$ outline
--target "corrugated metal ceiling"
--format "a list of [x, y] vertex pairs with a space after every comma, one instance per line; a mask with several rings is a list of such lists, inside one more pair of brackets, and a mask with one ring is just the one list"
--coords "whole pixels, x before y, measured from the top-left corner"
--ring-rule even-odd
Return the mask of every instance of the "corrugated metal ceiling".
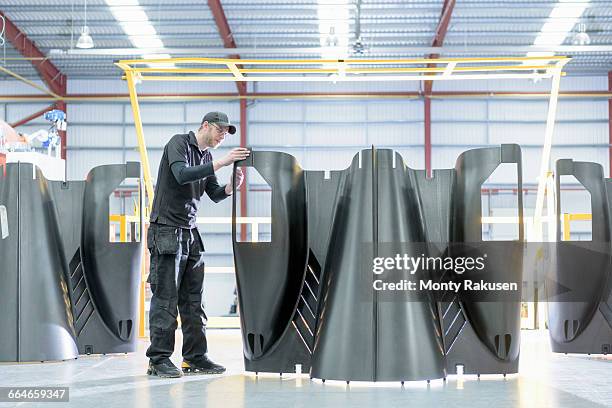
[[[498, 56], [521, 55], [521, 52], [510, 52], [507, 47], [523, 47], [532, 45], [551, 12], [559, 3], [555, 1], [498, 0], [461, 0], [456, 3], [444, 46], [466, 47], [467, 52], [451, 56]], [[349, 32], [349, 45], [355, 42], [355, 32], [358, 28], [368, 56], [377, 58], [394, 57], [425, 57], [409, 47], [430, 47], [440, 15], [443, 0], [348, 0]], [[115, 59], [129, 56], [125, 55], [89, 56], [52, 54], [51, 50], [68, 50], [73, 48], [83, 24], [83, 1], [69, 0], [4, 0], [0, 9], [48, 55], [56, 66], [69, 77], [99, 77], [118, 76], [121, 72], [111, 64]], [[319, 47], [321, 36], [317, 11], [319, 6], [317, 0], [223, 0], [222, 4], [237, 46], [242, 49]], [[194, 49], [193, 56], [214, 56], [198, 54], [199, 49], [219, 49], [219, 56], [223, 56], [223, 44], [216, 27], [212, 14], [206, 3], [192, 0], [139, 0], [140, 4], [166, 47]], [[104, 0], [88, 0], [87, 5], [87, 23], [97, 48], [131, 48], [132, 44], [114, 17]], [[612, 3], [608, 0], [593, 0], [576, 23], [584, 23], [593, 45], [612, 46]], [[612, 52], [586, 53], [576, 52], [566, 70], [571, 74], [600, 75], [612, 70]], [[20, 56], [8, 42], [0, 50], [0, 64], [26, 77], [36, 77], [36, 73], [28, 61], [11, 59]], [[280, 54], [270, 55], [244, 52], [241, 56], [255, 58], [283, 58]], [[479, 46], [496, 46], [505, 47], [498, 53], [477, 51]], [[563, 44], [571, 44], [571, 32]], [[289, 58], [301, 57], [298, 53]], [[576, 2], [579, 7], [583, 2]]]

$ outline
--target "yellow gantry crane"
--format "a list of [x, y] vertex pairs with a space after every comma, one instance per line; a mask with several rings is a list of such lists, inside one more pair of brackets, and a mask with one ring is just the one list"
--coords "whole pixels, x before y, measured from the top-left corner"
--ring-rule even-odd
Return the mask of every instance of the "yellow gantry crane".
[[[564, 56], [531, 56], [529, 57], [484, 58], [398, 59], [343, 59], [329, 60], [307, 59], [243, 59], [197, 58], [136, 59], [118, 61], [114, 64], [121, 68], [127, 81], [138, 141], [138, 145], [143, 171], [148, 214], [152, 207], [154, 191], [147, 151], [136, 85], [144, 81], [269, 82], [354, 82], [488, 80], [503, 79], [552, 79], [546, 127], [544, 136], [535, 213], [533, 219], [534, 240], [542, 237], [542, 214], [547, 181], [550, 170], [550, 156], [560, 83], [560, 78], [564, 75], [563, 68], [571, 59]], [[143, 270], [143, 282], [141, 293], [140, 335], [144, 336], [144, 277], [147, 272]], [[243, 99], [249, 95], [238, 95]]]

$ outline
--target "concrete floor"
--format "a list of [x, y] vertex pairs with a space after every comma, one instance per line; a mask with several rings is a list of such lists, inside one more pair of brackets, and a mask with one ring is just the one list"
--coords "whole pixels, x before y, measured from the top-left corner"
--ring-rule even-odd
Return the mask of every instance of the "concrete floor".
[[[447, 382], [433, 381], [429, 386], [424, 382], [408, 383], [402, 388], [399, 383], [362, 384], [356, 383], [310, 381], [307, 375], [260, 375], [244, 374], [240, 333], [236, 330], [209, 330], [210, 357], [225, 365], [229, 368], [224, 376], [194, 376], [165, 380], [149, 377], [145, 373], [147, 362], [144, 353], [147, 343], [142, 341], [139, 352], [128, 355], [96, 356], [82, 357], [73, 361], [39, 364], [0, 364], [0, 386], [70, 386], [70, 403], [38, 404], [44, 407], [53, 405], [83, 407], [221, 407], [225, 408], [242, 407], [389, 407], [462, 406], [471, 408], [534, 407], [612, 407], [612, 357], [551, 354], [547, 332], [523, 331], [520, 374], [506, 377], [498, 376], [484, 376], [479, 380], [474, 376], [450, 376]], [[36, 406], [36, 403], [22, 403], [18, 406]], [[180, 356], [175, 354], [172, 359], [180, 363]]]

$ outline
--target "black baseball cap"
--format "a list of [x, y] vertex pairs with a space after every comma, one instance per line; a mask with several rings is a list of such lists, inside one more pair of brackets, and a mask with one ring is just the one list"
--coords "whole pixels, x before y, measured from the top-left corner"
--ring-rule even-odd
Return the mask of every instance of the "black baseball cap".
[[210, 123], [214, 123], [222, 127], [228, 127], [228, 133], [233, 135], [236, 131], [236, 127], [230, 123], [228, 115], [222, 112], [208, 112], [204, 117], [201, 123], [207, 122]]

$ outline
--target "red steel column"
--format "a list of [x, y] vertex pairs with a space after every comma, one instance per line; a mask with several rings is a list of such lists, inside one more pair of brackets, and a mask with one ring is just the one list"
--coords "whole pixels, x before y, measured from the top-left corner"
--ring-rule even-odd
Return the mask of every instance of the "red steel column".
[[[237, 48], [232, 32], [220, 0], [208, 0], [208, 4], [214, 19], [225, 48]], [[240, 101], [240, 128], [241, 138], [240, 142], [242, 147], [246, 147], [247, 141], [247, 101], [243, 97]], [[241, 194], [240, 201], [240, 216], [247, 217], [247, 175], [245, 171], [245, 178], [240, 190]], [[236, 82], [237, 89], [240, 96], [245, 96], [247, 92], [247, 86], [246, 82]], [[246, 242], [246, 224], [241, 224], [241, 240]], [[240, 59], [240, 55], [232, 54], [230, 58]]]
[[[429, 179], [432, 175], [431, 157], [432, 153], [431, 138], [431, 98], [433, 85], [433, 81], [423, 81], [424, 89], [424, 136], [425, 164], [426, 174]], [[455, 0], [444, 0], [439, 21], [437, 25], [434, 37], [432, 41], [432, 47], [442, 47], [451, 19], [455, 4]], [[430, 54], [429, 58], [434, 59], [439, 58], [439, 54]], [[435, 67], [435, 64], [428, 64], [428, 67]]]

